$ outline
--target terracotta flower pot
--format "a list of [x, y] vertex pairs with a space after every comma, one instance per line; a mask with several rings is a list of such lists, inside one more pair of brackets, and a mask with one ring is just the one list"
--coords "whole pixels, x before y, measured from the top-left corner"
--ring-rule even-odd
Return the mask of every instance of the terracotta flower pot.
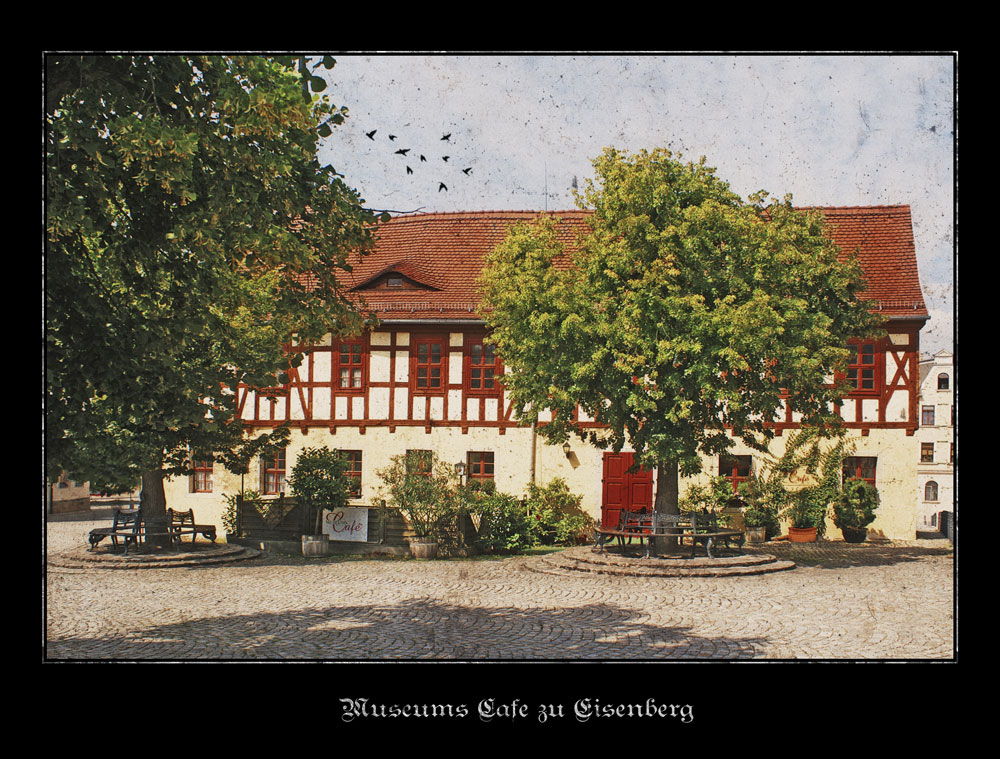
[[788, 537], [791, 542], [804, 543], [815, 542], [817, 537], [817, 527], [802, 528], [788, 527]]

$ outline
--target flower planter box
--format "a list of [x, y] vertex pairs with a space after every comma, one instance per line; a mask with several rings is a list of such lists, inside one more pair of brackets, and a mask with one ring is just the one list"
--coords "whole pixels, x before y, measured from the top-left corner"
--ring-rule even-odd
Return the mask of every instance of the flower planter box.
[[414, 558], [427, 559], [432, 559], [437, 557], [438, 545], [437, 541], [420, 540], [411, 540], [409, 545], [411, 554]]
[[328, 554], [329, 548], [329, 537], [326, 535], [301, 535], [302, 556], [309, 557], [324, 556]]

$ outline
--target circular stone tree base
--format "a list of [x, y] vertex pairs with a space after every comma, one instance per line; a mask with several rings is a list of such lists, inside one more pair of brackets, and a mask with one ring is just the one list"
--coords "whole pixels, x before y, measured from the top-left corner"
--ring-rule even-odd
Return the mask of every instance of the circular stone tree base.
[[629, 576], [653, 576], [676, 577], [684, 576], [719, 577], [754, 575], [791, 569], [796, 566], [794, 562], [780, 559], [772, 555], [761, 553], [719, 556], [715, 558], [680, 556], [672, 556], [644, 558], [608, 552], [600, 552], [589, 546], [582, 546], [539, 557], [529, 564], [529, 568], [539, 572], [557, 574], [569, 572], [583, 572]]
[[47, 555], [47, 562], [50, 566], [64, 568], [138, 569], [217, 564], [250, 559], [261, 555], [259, 550], [238, 545], [222, 543], [213, 544], [207, 543], [182, 544], [181, 550], [151, 550], [141, 546], [138, 551], [132, 546], [126, 556], [121, 548], [114, 550], [110, 544], [97, 546], [92, 552], [87, 546]]

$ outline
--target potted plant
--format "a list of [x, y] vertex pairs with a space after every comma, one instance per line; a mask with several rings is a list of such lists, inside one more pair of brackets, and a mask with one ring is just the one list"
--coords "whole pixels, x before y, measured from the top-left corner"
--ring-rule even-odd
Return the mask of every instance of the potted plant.
[[790, 520], [788, 531], [789, 540], [793, 542], [814, 542], [825, 534], [825, 519], [827, 508], [827, 500], [824, 489], [820, 488], [805, 488], [790, 495], [785, 514]]
[[451, 465], [437, 461], [434, 453], [429, 451], [409, 451], [405, 454], [392, 457], [389, 466], [376, 472], [385, 484], [382, 492], [388, 505], [399, 510], [405, 518], [415, 535], [410, 541], [410, 553], [415, 558], [433, 558], [437, 556], [439, 543], [451, 522], [457, 517], [460, 501], [457, 478]]
[[833, 500], [834, 523], [841, 531], [846, 542], [853, 543], [865, 542], [867, 535], [867, 526], [874, 521], [879, 502], [877, 489], [864, 480], [852, 478], [846, 481], [842, 489]]
[[780, 533], [779, 512], [782, 504], [787, 501], [787, 495], [779, 481], [770, 482], [751, 476], [748, 480], [740, 484], [738, 490], [741, 501], [744, 505], [743, 516], [748, 542], [755, 543], [764, 542]]
[[351, 482], [343, 475], [347, 464], [337, 453], [324, 446], [320, 448], [305, 448], [299, 454], [287, 481], [299, 503], [314, 520], [314, 533], [302, 535], [302, 551], [305, 556], [326, 555], [329, 545], [329, 535], [322, 532], [323, 509], [340, 509], [348, 503]]

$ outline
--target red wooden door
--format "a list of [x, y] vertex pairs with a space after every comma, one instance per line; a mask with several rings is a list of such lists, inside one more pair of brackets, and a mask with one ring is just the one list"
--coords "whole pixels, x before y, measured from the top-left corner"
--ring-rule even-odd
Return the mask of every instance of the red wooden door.
[[618, 523], [621, 509], [638, 510], [644, 507], [650, 512], [652, 505], [652, 472], [641, 469], [635, 472], [628, 471], [634, 462], [634, 453], [605, 453], [603, 460], [602, 497], [602, 527], [614, 529]]

